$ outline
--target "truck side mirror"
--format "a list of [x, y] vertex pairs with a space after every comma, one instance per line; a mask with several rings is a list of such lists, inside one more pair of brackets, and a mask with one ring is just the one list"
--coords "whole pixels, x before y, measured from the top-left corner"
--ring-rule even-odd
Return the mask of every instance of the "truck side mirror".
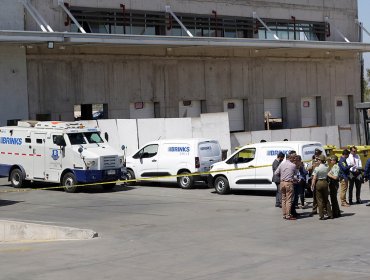
[[59, 146], [61, 147], [65, 147], [66, 145], [66, 144], [62, 135], [57, 135], [56, 137], [55, 135], [54, 143]]
[[122, 145], [121, 148], [123, 150], [127, 149], [126, 148], [125, 145]]

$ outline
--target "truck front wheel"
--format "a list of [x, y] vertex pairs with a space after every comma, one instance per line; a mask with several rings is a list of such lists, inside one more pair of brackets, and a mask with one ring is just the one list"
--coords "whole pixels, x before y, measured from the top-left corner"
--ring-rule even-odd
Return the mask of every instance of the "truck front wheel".
[[12, 187], [16, 188], [20, 188], [24, 185], [24, 181], [22, 171], [19, 169], [17, 168], [13, 170], [12, 171], [10, 175], [10, 180]]
[[62, 186], [63, 186], [65, 191], [69, 193], [73, 193], [76, 192], [77, 188], [75, 185], [77, 184], [76, 178], [74, 174], [70, 172], [67, 172], [63, 177], [62, 182]]

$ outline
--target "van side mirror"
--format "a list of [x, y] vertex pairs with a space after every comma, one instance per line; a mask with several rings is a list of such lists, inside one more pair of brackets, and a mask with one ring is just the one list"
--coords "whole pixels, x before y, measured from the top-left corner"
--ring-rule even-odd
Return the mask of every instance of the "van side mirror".
[[149, 157], [149, 153], [147, 152], [145, 152], [141, 154], [140, 158], [148, 158]]
[[83, 152], [83, 148], [81, 147], [80, 148], [79, 146], [78, 151], [80, 154]]
[[61, 147], [65, 147], [66, 145], [66, 144], [62, 135], [57, 135], [56, 137], [55, 135], [54, 143], [59, 146]]

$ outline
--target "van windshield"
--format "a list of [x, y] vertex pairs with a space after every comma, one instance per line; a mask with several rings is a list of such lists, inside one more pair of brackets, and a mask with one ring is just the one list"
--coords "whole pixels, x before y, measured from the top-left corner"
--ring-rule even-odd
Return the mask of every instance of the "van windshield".
[[99, 143], [104, 143], [100, 135], [100, 133], [96, 132], [85, 132], [83, 133], [71, 133], [67, 134], [69, 138], [71, 145], [78, 145], [90, 143], [90, 144]]

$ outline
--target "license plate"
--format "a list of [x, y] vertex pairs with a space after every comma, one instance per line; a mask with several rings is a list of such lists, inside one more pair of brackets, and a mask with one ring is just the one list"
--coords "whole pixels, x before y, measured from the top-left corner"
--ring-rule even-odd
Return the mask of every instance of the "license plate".
[[116, 173], [116, 171], [114, 170], [108, 170], [107, 173], [107, 175], [115, 175]]

